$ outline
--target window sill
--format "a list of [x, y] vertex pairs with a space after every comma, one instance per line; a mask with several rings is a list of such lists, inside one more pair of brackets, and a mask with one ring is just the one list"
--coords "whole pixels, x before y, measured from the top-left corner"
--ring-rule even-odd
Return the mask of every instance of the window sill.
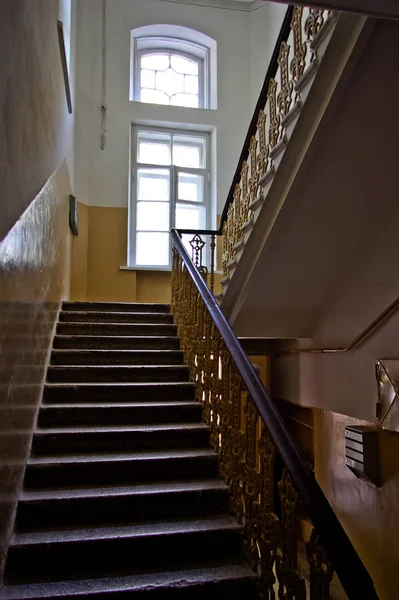
[[148, 266], [121, 266], [118, 268], [122, 271], [145, 271], [166, 272], [171, 272], [172, 268], [168, 266], [164, 267], [160, 266], [156, 266], [152, 267]]

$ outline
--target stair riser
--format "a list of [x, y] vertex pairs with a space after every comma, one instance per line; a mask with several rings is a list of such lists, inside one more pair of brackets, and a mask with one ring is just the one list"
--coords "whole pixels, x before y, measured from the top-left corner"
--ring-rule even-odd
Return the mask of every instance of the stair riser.
[[217, 455], [208, 457], [178, 458], [171, 458], [160, 460], [138, 460], [132, 461], [126, 460], [107, 462], [100, 462], [89, 463], [79, 462], [71, 464], [43, 465], [28, 465], [25, 474], [24, 485], [26, 489], [36, 489], [41, 488], [53, 489], [57, 487], [69, 487], [85, 485], [109, 485], [156, 481], [157, 482], [179, 480], [186, 478], [193, 480], [204, 478], [209, 479], [218, 477], [218, 460]]
[[70, 311], [74, 312], [79, 311], [110, 312], [145, 312], [166, 313], [170, 312], [170, 306], [165, 304], [126, 303], [117, 303], [107, 302], [103, 303], [81, 302], [64, 302], [62, 308], [63, 311]]
[[103, 367], [56, 367], [49, 366], [47, 372], [47, 381], [51, 383], [73, 383], [94, 382], [103, 383], [126, 382], [189, 382], [189, 368], [184, 366], [171, 368], [169, 370], [167, 366], [159, 368], [144, 367], [140, 368], [122, 366], [109, 368]]
[[177, 326], [170, 324], [122, 324], [99, 323], [57, 323], [56, 333], [60, 335], [98, 335], [103, 336], [107, 335], [116, 336], [177, 336]]
[[194, 400], [195, 389], [192, 383], [180, 384], [172, 384], [164, 387], [160, 385], [154, 386], [144, 384], [135, 386], [112, 386], [80, 385], [66, 387], [48, 386], [44, 386], [43, 403], [47, 404], [67, 402], [85, 403], [83, 402], [105, 402], [109, 403], [114, 402], [118, 403], [129, 402], [157, 402], [190, 401]]
[[152, 365], [183, 365], [183, 353], [179, 351], [161, 352], [157, 351], [151, 352], [118, 351], [108, 350], [103, 352], [99, 352], [87, 350], [81, 351], [65, 351], [59, 350], [51, 354], [51, 364], [54, 365]]
[[188, 404], [181, 406], [170, 406], [130, 407], [98, 407], [94, 408], [88, 407], [72, 407], [67, 409], [46, 407], [40, 410], [38, 423], [39, 427], [57, 427], [108, 425], [117, 425], [132, 424], [136, 425], [156, 423], [162, 424], [167, 423], [201, 422], [202, 408], [200, 404], [192, 405]]
[[[178, 585], [178, 587], [155, 587], [136, 590], [128, 587], [117, 590], [107, 591], [106, 594], [100, 591], [96, 592], [89, 589], [85, 589], [84, 598], [86, 599], [109, 600], [133, 598], [133, 600], [204, 600], [208, 595], [211, 599], [216, 598], [232, 600], [255, 600], [258, 598], [257, 591], [257, 583], [254, 578], [242, 579], [234, 581], [220, 581], [216, 580], [208, 581], [202, 581], [197, 584], [189, 585]], [[68, 596], [59, 596], [68, 600], [82, 600], [82, 594], [69, 593]], [[30, 594], [28, 600], [43, 600], [43, 597]], [[13, 600], [27, 600], [26, 596], [20, 599], [19, 597], [13, 595]]]
[[77, 349], [112, 350], [178, 350], [180, 346], [179, 338], [175, 337], [151, 337], [139, 336], [132, 338], [128, 336], [116, 337], [108, 336], [91, 336], [79, 335], [71, 336], [54, 336], [53, 349]]
[[102, 311], [103, 312], [78, 312], [67, 311], [59, 313], [59, 322], [78, 323], [84, 323], [88, 322], [97, 323], [141, 323], [164, 324], [173, 324], [173, 315], [167, 313], [163, 314], [155, 313], [130, 313], [128, 312], [114, 313]]
[[207, 429], [195, 430], [173, 430], [146, 432], [136, 432], [132, 434], [124, 432], [97, 432], [42, 434], [38, 433], [34, 434], [32, 449], [33, 455], [68, 453], [72, 454], [90, 452], [100, 453], [105, 452], [142, 451], [154, 449], [185, 449], [209, 447], [209, 433]]
[[12, 580], [25, 581], [53, 581], [83, 577], [89, 577], [95, 574], [104, 576], [148, 569], [160, 569], [175, 568], [187, 563], [188, 556], [192, 565], [207, 561], [225, 560], [239, 555], [240, 549], [240, 535], [237, 530], [217, 531], [192, 532], [181, 534], [170, 534], [158, 536], [139, 536], [128, 538], [120, 538], [62, 543], [47, 543], [22, 546], [10, 546], [7, 563], [6, 580], [9, 584]]
[[34, 502], [20, 501], [18, 505], [16, 525], [18, 531], [32, 531], [52, 527], [60, 528], [69, 527], [121, 524], [135, 523], [172, 518], [203, 517], [220, 514], [228, 511], [228, 495], [227, 490], [202, 490], [196, 491], [167, 493], [161, 494], [150, 494], [102, 497], [90, 497], [82, 499], [45, 500]]

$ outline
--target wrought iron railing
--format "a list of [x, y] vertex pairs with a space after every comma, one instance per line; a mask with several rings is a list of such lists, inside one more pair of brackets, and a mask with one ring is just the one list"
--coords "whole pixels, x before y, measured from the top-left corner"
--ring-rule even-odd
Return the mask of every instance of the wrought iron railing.
[[[204, 241], [204, 236], [211, 236], [214, 244], [216, 239], [221, 236], [221, 267], [223, 280], [228, 280], [237, 262], [240, 250], [244, 247], [245, 239], [253, 224], [255, 211], [263, 202], [262, 190], [264, 183], [275, 174], [275, 161], [287, 144], [287, 128], [300, 111], [302, 103], [302, 93], [304, 82], [308, 80], [310, 73], [314, 73], [319, 62], [318, 49], [320, 40], [334, 18], [332, 11], [319, 9], [290, 6], [287, 10], [245, 140], [222, 214], [219, 227], [215, 230], [183, 230], [197, 237], [198, 244]], [[195, 264], [200, 268], [205, 266], [205, 256], [214, 255], [216, 246], [203, 252], [203, 260], [196, 259]], [[216, 262], [205, 269], [213, 271]], [[209, 283], [214, 281], [214, 276], [208, 277]]]
[[[196, 397], [203, 407], [203, 416], [210, 429], [211, 444], [219, 456], [220, 474], [229, 485], [232, 509], [243, 527], [243, 546], [254, 568], [259, 574], [259, 599], [270, 600], [276, 598], [276, 589], [280, 600], [327, 600], [330, 584], [335, 569], [349, 600], [378, 600], [372, 581], [319, 486], [309, 465], [304, 461], [275, 404], [264, 387], [228, 324], [200, 272], [190, 258], [177, 231], [173, 230], [172, 308], [186, 362], [189, 366], [191, 380], [196, 383]], [[307, 578], [301, 574], [298, 546], [298, 516], [300, 511], [305, 512], [315, 528], [305, 546], [308, 568]], [[274, 495], [278, 489], [279, 503]]]

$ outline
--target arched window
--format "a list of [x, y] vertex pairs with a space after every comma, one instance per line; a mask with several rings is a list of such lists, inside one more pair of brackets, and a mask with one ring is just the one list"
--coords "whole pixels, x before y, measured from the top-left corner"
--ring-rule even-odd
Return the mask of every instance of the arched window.
[[195, 108], [216, 108], [216, 43], [205, 35], [185, 27], [168, 25], [155, 25], [135, 29], [132, 34], [131, 81], [130, 100], [158, 104], [180, 106]]

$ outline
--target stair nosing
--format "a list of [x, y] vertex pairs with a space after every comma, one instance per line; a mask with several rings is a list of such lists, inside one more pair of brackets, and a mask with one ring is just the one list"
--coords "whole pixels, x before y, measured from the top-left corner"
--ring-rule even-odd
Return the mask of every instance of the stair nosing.
[[194, 448], [185, 450], [171, 450], [163, 451], [151, 450], [144, 452], [116, 453], [81, 454], [71, 455], [67, 454], [63, 455], [48, 455], [36, 457], [32, 456], [28, 459], [27, 466], [70, 464], [79, 463], [94, 463], [132, 462], [161, 461], [172, 459], [199, 458], [211, 458], [218, 461], [219, 455], [211, 448]]
[[228, 491], [228, 485], [221, 479], [216, 477], [211, 479], [187, 480], [174, 480], [166, 482], [152, 482], [126, 485], [108, 486], [81, 487], [48, 489], [43, 490], [35, 489], [24, 490], [21, 495], [20, 502], [24, 504], [38, 503], [42, 501], [65, 501], [83, 500], [122, 497], [131, 497], [167, 495], [171, 495], [197, 492], [199, 493], [213, 491]]
[[187, 423], [153, 424], [126, 426], [126, 425], [106, 427], [104, 426], [82, 427], [49, 428], [37, 427], [33, 435], [41, 434], [41, 435], [85, 433], [131, 432], [153, 432], [165, 430], [191, 430], [195, 429], [200, 430], [207, 430], [210, 428], [204, 423], [199, 422], [197, 423]]
[[49, 411], [53, 409], [91, 408], [95, 409], [112, 408], [156, 408], [187, 407], [202, 407], [201, 403], [195, 400], [188, 400], [186, 401], [151, 402], [127, 402], [123, 403], [119, 402], [112, 403], [108, 402], [98, 403], [93, 403], [89, 402], [83, 403], [59, 403], [45, 404], [41, 405], [40, 410]]
[[45, 544], [64, 544], [80, 542], [103, 541], [131, 538], [161, 537], [167, 535], [179, 535], [215, 531], [234, 531], [238, 532], [242, 529], [233, 516], [227, 514], [217, 518], [152, 521], [144, 524], [99, 527], [50, 530], [41, 532], [15, 533], [10, 542], [10, 549], [15, 549], [19, 547], [34, 546]]
[[166, 588], [167, 590], [180, 589], [184, 581], [188, 590], [194, 586], [209, 582], [238, 581], [245, 579], [257, 581], [258, 575], [242, 560], [236, 563], [232, 561], [222, 565], [204, 565], [194, 568], [185, 568], [158, 572], [154, 582], [154, 572], [129, 575], [88, 579], [68, 580], [68, 589], [65, 588], [65, 582], [52, 582], [14, 585], [4, 586], [3, 591], [5, 600], [18, 600], [36, 598], [41, 598], [49, 600], [53, 598], [67, 598], [71, 595], [76, 596], [86, 596], [89, 591], [97, 595], [103, 593], [105, 597], [108, 593], [116, 593], [120, 591], [150, 591]]

